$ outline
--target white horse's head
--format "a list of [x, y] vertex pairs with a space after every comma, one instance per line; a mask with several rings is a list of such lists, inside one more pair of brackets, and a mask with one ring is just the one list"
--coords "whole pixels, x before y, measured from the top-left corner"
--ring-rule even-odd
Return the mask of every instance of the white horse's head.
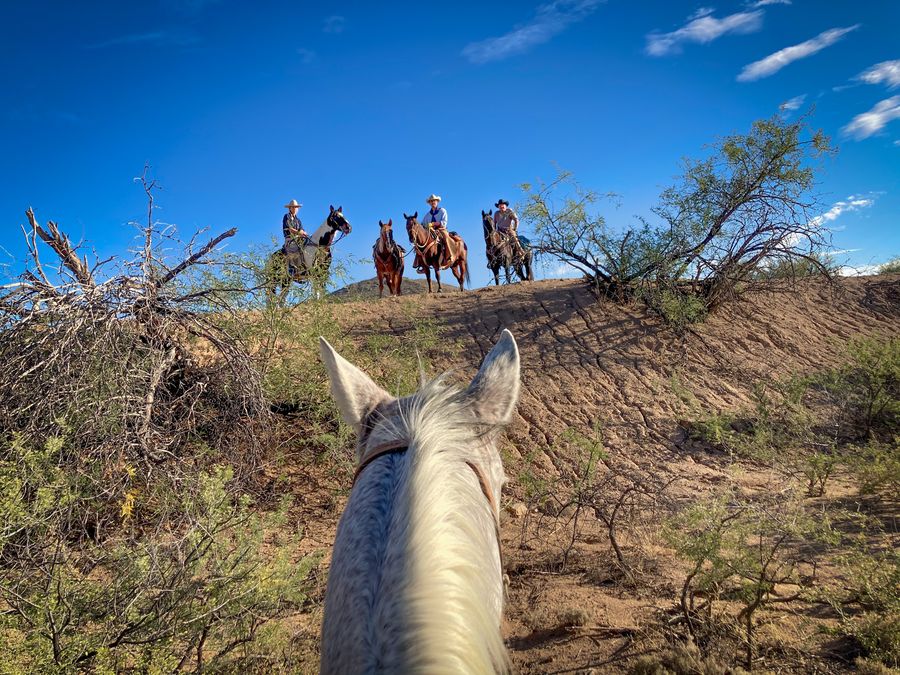
[[332, 391], [344, 420], [358, 432], [357, 460], [361, 468], [339, 527], [329, 577], [322, 641], [322, 672], [368, 672], [376, 663], [396, 672], [434, 672], [443, 668], [455, 672], [484, 672], [506, 669], [508, 663], [500, 631], [503, 596], [497, 507], [505, 477], [497, 443], [500, 430], [512, 420], [519, 392], [519, 354], [513, 335], [505, 330], [468, 387], [452, 387], [439, 377], [408, 397], [396, 399], [321, 339], [321, 355], [330, 375]]

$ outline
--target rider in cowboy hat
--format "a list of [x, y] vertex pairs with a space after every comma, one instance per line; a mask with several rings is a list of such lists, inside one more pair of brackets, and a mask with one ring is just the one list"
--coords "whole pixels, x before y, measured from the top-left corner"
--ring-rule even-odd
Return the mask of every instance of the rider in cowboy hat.
[[[298, 203], [296, 199], [292, 199], [285, 207], [289, 211], [284, 215], [282, 224], [284, 240], [284, 251], [289, 260], [293, 257], [296, 258], [300, 257], [301, 249], [300, 247], [308, 241], [308, 235], [303, 228], [302, 223], [296, 214], [303, 204]], [[295, 271], [289, 262], [289, 273], [293, 275]]]
[[494, 219], [496, 230], [509, 240], [514, 252], [518, 256], [525, 254], [518, 239], [517, 230], [519, 220], [515, 211], [509, 208], [509, 202], [503, 199], [499, 199], [495, 206], [497, 210], [494, 215]]
[[[445, 209], [439, 206], [441, 197], [433, 193], [425, 201], [432, 207], [425, 214], [422, 221], [423, 225], [434, 229], [438, 236], [443, 242], [443, 254], [441, 263], [441, 267], [445, 267], [450, 264], [454, 256], [450, 237], [447, 229], [448, 217]], [[420, 272], [425, 271], [420, 268]]]

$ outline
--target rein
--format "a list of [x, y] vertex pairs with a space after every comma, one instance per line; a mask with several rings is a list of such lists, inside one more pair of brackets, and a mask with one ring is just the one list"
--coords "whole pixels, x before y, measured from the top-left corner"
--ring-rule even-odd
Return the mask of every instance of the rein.
[[[422, 230], [426, 240], [425, 244], [420, 244], [417, 239], [411, 239], [411, 242], [415, 248], [423, 254], [433, 247], [437, 247], [438, 240], [435, 234], [431, 234], [429, 237], [429, 230], [424, 227], [425, 226], [416, 222], [415, 225]], [[410, 227], [410, 237], [412, 237], [412, 227]]]

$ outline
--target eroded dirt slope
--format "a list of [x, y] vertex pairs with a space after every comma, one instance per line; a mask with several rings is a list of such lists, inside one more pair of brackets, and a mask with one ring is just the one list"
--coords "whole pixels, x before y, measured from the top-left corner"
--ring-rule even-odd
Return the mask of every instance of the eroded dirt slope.
[[[633, 463], [663, 476], [680, 477], [679, 488], [685, 495], [702, 494], [724, 480], [729, 470], [726, 460], [692, 446], [678, 422], [692, 410], [730, 410], [749, 403], [754, 383], [783, 377], [793, 372], [811, 372], [839, 362], [848, 339], [861, 335], [895, 335], [900, 333], [900, 277], [873, 277], [843, 280], [837, 288], [819, 283], [802, 283], [792, 292], [761, 295], [735, 303], [679, 338], [640, 308], [624, 308], [595, 298], [582, 281], [555, 280], [442, 294], [345, 303], [334, 308], [351, 336], [364, 340], [369, 334], [409, 332], [416, 317], [437, 317], [444, 339], [458, 344], [457, 357], [444, 365], [470, 377], [503, 328], [512, 330], [521, 351], [523, 387], [517, 414], [504, 442], [508, 472], [507, 507], [521, 498], [524, 489], [518, 478], [526, 459], [539, 472], [552, 478], [572, 470], [572, 458], [563, 439], [569, 428], [587, 432], [596, 421], [602, 425], [605, 448], [620, 461]], [[640, 643], [641, 628], [658, 610], [671, 606], [677, 589], [677, 567], [663, 556], [650, 585], [624, 585], [595, 571], [611, 553], [602, 536], [586, 533], [571, 551], [574, 563], [565, 574], [555, 573], [542, 563], [554, 555], [551, 544], [525, 540], [522, 514], [504, 516], [503, 535], [511, 584], [505, 629], [514, 663], [519, 672], [567, 672], [590, 666], [618, 673], [620, 657]], [[327, 541], [343, 503], [328, 511], [312, 531], [318, 544]], [[751, 468], [740, 477], [749, 487], [764, 488], [771, 476]], [[582, 627], [566, 628], [574, 611]]]

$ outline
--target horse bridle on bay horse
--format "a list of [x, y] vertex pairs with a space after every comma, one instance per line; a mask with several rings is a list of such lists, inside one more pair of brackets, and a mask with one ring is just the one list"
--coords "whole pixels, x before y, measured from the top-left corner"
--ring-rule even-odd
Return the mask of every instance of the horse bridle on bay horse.
[[[426, 251], [430, 250], [433, 247], [437, 248], [439, 240], [437, 234], [433, 229], [426, 226], [413, 217], [409, 217], [406, 224], [408, 233], [413, 247], [417, 250], [424, 256]], [[412, 225], [416, 225], [422, 229], [430, 240], [424, 244], [420, 244], [412, 238]]]

